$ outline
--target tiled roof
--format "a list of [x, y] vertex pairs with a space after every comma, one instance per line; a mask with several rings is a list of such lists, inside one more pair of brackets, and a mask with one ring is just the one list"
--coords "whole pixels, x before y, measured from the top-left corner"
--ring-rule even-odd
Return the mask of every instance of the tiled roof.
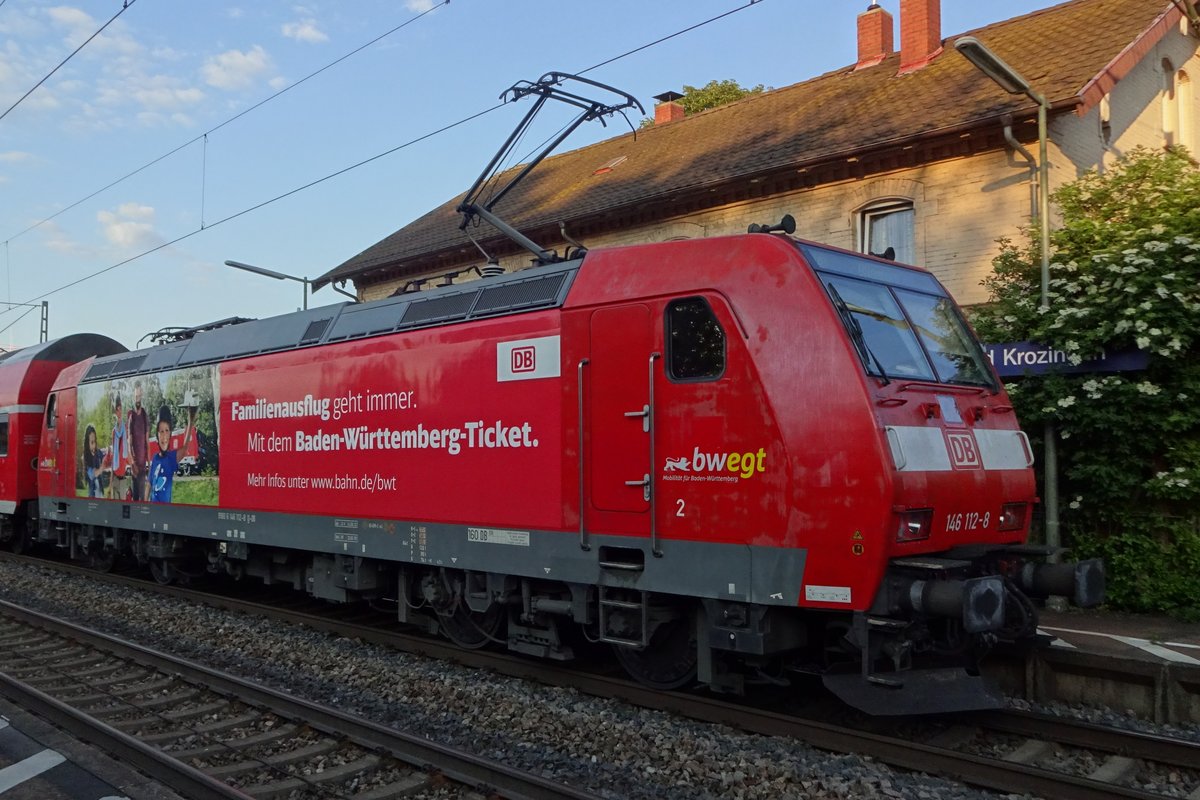
[[[964, 129], [1032, 105], [1028, 98], [1006, 94], [952, 48], [957, 35], [944, 40], [944, 50], [925, 68], [898, 76], [899, 54], [894, 53], [875, 66], [855, 71], [852, 65], [794, 85], [754, 96], [674, 122], [639, 130], [549, 158], [539, 165], [494, 210], [512, 226], [526, 232], [562, 221], [577, 223], [684, 194], [748, 180], [753, 177], [815, 164], [945, 131]], [[1178, 14], [1169, 0], [1076, 0], [970, 31], [1022, 75], [1058, 109], [1071, 109], [1082, 102], [1084, 90], [1165, 13]], [[419, 259], [469, 244], [454, 210], [461, 198], [455, 198], [421, 217], [317, 279], [314, 286], [375, 271], [419, 269]], [[624, 155], [625, 160], [609, 172], [594, 176], [596, 169]], [[498, 238], [485, 222], [477, 235], [484, 242]]]

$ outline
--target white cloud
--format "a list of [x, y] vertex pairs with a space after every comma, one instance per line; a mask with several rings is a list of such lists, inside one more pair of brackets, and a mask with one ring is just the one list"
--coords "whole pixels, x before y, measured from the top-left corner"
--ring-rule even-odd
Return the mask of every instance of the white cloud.
[[122, 126], [132, 120], [145, 127], [159, 127], [171, 124], [180, 124], [179, 120], [189, 118], [178, 116], [178, 112], [187, 111], [201, 104], [206, 98], [206, 92], [199, 87], [186, 85], [181, 78], [162, 74], [151, 75], [131, 74], [120, 78], [103, 78], [98, 81], [94, 106], [85, 106], [84, 115], [91, 118], [91, 124]]
[[[80, 45], [95, 33], [100, 27], [100, 23], [82, 9], [66, 6], [59, 6], [48, 9], [46, 13], [55, 25], [67, 29], [66, 40], [72, 47]], [[144, 49], [129, 34], [123, 23], [119, 20], [114, 22], [102, 33], [90, 42], [85, 52], [88, 57], [103, 54], [130, 57], [138, 55]]]
[[290, 22], [283, 24], [281, 29], [283, 36], [300, 42], [317, 43], [328, 41], [328, 36], [319, 29], [315, 19], [307, 18], [296, 22]]
[[243, 8], [235, 7], [227, 9], [226, 14], [230, 19], [240, 19], [244, 14]]
[[405, 6], [410, 11], [416, 13], [420, 13], [428, 11], [435, 7], [438, 3], [433, 0], [406, 0]]
[[117, 207], [117, 213], [131, 219], [146, 219], [153, 220], [156, 210], [152, 207], [133, 202], [126, 202]]
[[133, 202], [122, 203], [115, 211], [103, 210], [97, 213], [97, 219], [101, 224], [104, 235], [110, 243], [123, 248], [142, 248], [161, 243], [161, 237], [155, 232], [153, 222], [156, 210], [152, 207]]
[[193, 87], [176, 87], [156, 86], [152, 85], [137, 89], [133, 93], [133, 97], [146, 108], [153, 109], [169, 109], [193, 105], [200, 102], [206, 96], [201, 89]]
[[203, 66], [201, 71], [206, 83], [217, 88], [231, 90], [246, 88], [252, 85], [255, 78], [268, 70], [271, 66], [271, 58], [261, 46], [255, 45], [252, 49], [246, 52], [231, 50], [209, 58]]
[[38, 229], [46, 248], [61, 255], [98, 257], [101, 255], [93, 248], [87, 247], [71, 238], [69, 234], [59, 226], [57, 222], [52, 220], [41, 224]]
[[33, 158], [32, 154], [24, 151], [8, 151], [6, 152], [0, 152], [0, 162], [7, 163], [18, 163], [27, 161]]
[[195, 124], [195, 120], [188, 115], [180, 112], [166, 114], [153, 111], [143, 111], [136, 114], [137, 122], [144, 127], [164, 127], [172, 125], [182, 127], [189, 127]]
[[88, 14], [81, 9], [63, 6], [48, 8], [47, 13], [51, 20], [63, 27], [93, 30], [97, 27], [95, 20]]

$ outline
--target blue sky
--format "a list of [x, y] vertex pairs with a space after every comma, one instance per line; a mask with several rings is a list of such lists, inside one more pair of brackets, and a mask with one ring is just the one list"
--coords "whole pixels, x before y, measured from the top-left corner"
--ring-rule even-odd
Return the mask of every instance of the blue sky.
[[[468, 186], [526, 110], [523, 104], [506, 107], [258, 210], [222, 223], [231, 215], [496, 105], [502, 89], [552, 70], [576, 72], [730, 10], [737, 13], [588, 73], [588, 77], [631, 92], [650, 110], [653, 95], [722, 78], [780, 88], [854, 62], [856, 17], [868, 1], [748, 0], [450, 0], [343, 0], [312, 3], [136, 0], [118, 19], [0, 122], [0, 299], [23, 303], [197, 230], [201, 232], [49, 296], [50, 336], [95, 330], [132, 347], [149, 331], [236, 316], [265, 317], [299, 308], [302, 286], [234, 271], [222, 264], [229, 258], [301, 276], [317, 277]], [[0, 7], [0, 113], [121, 8], [120, 0], [65, 5], [41, 0], [2, 0]], [[943, 37], [1049, 5], [1045, 0], [943, 0]], [[38, 340], [38, 312], [19, 308], [0, 317], [0, 347], [22, 346]], [[216, 131], [218, 124], [408, 20], [405, 27]], [[594, 122], [567, 142], [566, 149], [627, 130], [619, 118], [603, 128]], [[65, 208], [210, 130], [214, 132], [96, 196]], [[309, 299], [311, 306], [337, 302], [340, 297], [326, 287]], [[898, 19], [899, 0], [881, 2]], [[561, 110], [545, 134], [568, 118]]]

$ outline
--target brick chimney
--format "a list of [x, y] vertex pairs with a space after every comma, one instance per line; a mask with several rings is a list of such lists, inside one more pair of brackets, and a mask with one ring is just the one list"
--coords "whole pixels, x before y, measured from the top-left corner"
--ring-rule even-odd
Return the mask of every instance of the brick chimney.
[[861, 69], [879, 64], [885, 57], [894, 51], [894, 24], [892, 15], [874, 2], [857, 19], [858, 47], [858, 59], [855, 69]]
[[940, 0], [901, 0], [900, 10], [901, 56], [899, 73], [902, 74], [920, 69], [933, 60], [942, 50], [940, 23]]
[[654, 97], [659, 101], [655, 108], [655, 126], [684, 119], [686, 115], [684, 107], [678, 102], [684, 95], [673, 91], [669, 91]]

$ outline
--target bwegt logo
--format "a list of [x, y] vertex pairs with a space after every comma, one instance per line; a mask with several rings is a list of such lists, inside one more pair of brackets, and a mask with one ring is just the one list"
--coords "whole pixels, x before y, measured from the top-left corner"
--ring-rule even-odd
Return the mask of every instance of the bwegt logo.
[[743, 478], [748, 478], [765, 471], [765, 449], [761, 448], [756, 452], [728, 452], [706, 453], [696, 446], [691, 457], [667, 458], [663, 467], [663, 472], [686, 472], [705, 473], [722, 472], [737, 473]]

